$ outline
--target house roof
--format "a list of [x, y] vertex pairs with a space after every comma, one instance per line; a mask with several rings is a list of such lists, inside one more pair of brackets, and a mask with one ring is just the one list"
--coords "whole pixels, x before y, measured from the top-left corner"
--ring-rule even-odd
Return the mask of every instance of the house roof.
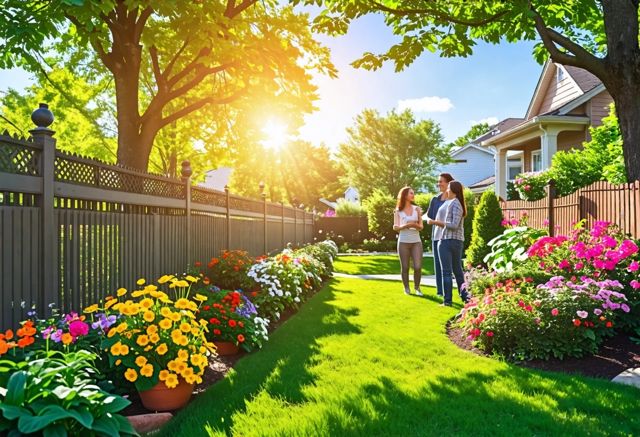
[[502, 141], [509, 139], [524, 132], [530, 132], [533, 130], [537, 130], [542, 125], [553, 125], [557, 126], [574, 125], [588, 125], [590, 121], [588, 117], [583, 116], [565, 115], [540, 115], [524, 121], [508, 130], [499, 134], [495, 135], [482, 143], [483, 146], [496, 145], [496, 140]]
[[490, 176], [475, 183], [470, 185], [469, 186], [468, 188], [472, 189], [477, 188], [481, 188], [489, 186], [495, 183], [495, 176]]
[[572, 66], [562, 66], [565, 70], [571, 77], [581, 89], [584, 93], [599, 85], [602, 83], [596, 76], [589, 72], [581, 68], [576, 67]]
[[453, 157], [458, 155], [464, 151], [472, 148], [483, 152], [492, 155], [490, 156], [494, 156], [494, 152], [493, 151], [473, 143], [469, 143], [451, 152], [450, 156]]
[[526, 120], [523, 118], [507, 118], [492, 126], [488, 132], [477, 138], [473, 142], [477, 144], [482, 144], [482, 142], [492, 137], [508, 130], [521, 123]]

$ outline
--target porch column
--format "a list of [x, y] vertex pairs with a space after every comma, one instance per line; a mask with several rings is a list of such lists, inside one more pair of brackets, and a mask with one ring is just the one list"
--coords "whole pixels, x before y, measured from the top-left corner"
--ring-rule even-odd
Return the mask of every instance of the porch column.
[[541, 138], [541, 159], [542, 171], [550, 168], [552, 160], [553, 155], [557, 152], [557, 137], [559, 132], [557, 130], [547, 129], [542, 131], [544, 132]]
[[501, 198], [506, 200], [506, 176], [507, 158], [507, 154], [506, 150], [502, 150], [498, 149], [496, 153], [495, 160], [495, 193]]

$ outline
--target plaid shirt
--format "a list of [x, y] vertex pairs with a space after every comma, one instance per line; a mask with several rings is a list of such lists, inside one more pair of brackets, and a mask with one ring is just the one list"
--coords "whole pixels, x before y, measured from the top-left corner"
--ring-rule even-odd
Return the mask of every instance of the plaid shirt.
[[436, 226], [434, 238], [436, 240], [443, 240], [452, 239], [464, 241], [464, 232], [463, 211], [461, 203], [457, 198], [444, 203], [437, 213], [436, 220], [441, 221], [445, 223], [445, 227]]

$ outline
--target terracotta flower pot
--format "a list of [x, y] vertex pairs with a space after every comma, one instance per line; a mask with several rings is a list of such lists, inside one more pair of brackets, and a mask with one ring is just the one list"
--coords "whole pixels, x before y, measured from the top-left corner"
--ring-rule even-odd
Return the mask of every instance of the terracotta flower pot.
[[238, 346], [232, 342], [226, 341], [214, 341], [214, 346], [215, 344], [217, 354], [220, 356], [226, 356], [235, 355], [239, 353], [239, 346]]
[[178, 385], [173, 388], [168, 388], [165, 383], [161, 381], [149, 390], [139, 392], [140, 399], [144, 407], [151, 411], [169, 411], [181, 408], [189, 402], [193, 391], [193, 384], [189, 384], [180, 376]]

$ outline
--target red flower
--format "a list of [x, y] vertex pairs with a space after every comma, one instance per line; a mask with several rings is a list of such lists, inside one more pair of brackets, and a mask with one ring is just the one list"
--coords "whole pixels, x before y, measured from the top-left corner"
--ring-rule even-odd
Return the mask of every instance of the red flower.
[[574, 326], [579, 327], [581, 325], [581, 321], [578, 319], [573, 319], [573, 322]]
[[524, 307], [525, 311], [530, 311], [528, 312], [532, 311], [532, 306], [530, 305], [526, 305], [525, 309]]
[[201, 267], [201, 263], [200, 261], [196, 261], [194, 264], [195, 267]]
[[204, 311], [206, 311], [210, 310], [210, 306], [209, 305], [205, 305], [203, 308]]
[[236, 322], [235, 320], [231, 319], [228, 321], [228, 325], [233, 328], [234, 327], [235, 327], [237, 323]]
[[491, 331], [487, 331], [486, 334], [487, 337], [493, 337], [494, 335], [495, 334]]
[[244, 324], [241, 320], [239, 323], [238, 321], [238, 325], [240, 328], [244, 328]]
[[611, 328], [613, 325], [614, 324], [610, 321], [607, 321], [605, 326], [608, 328]]
[[220, 335], [221, 333], [222, 332], [218, 329], [214, 329], [213, 331], [214, 335]]
[[243, 343], [245, 339], [243, 335], [241, 334], [240, 333], [237, 337], [238, 342]]

